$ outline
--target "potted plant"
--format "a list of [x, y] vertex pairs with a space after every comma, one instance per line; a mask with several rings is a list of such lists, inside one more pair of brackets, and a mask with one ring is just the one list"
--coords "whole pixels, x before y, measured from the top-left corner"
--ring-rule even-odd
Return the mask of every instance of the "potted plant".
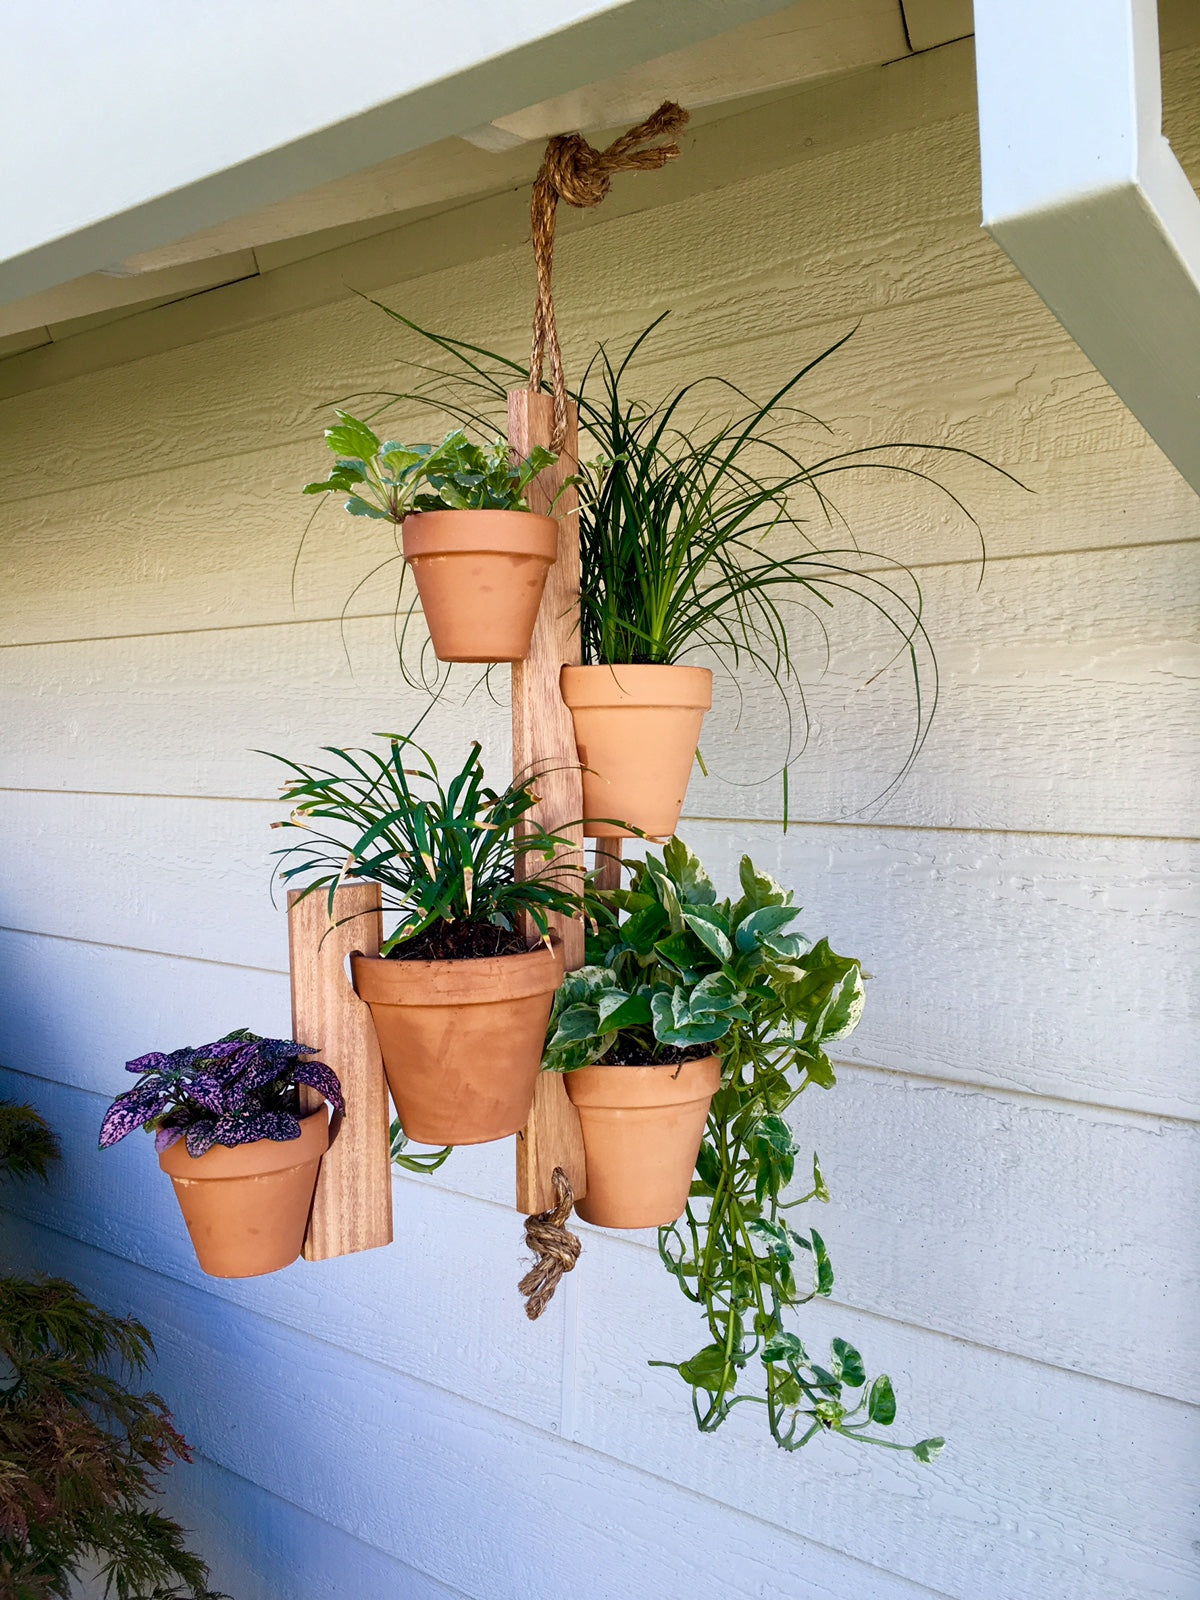
[[480, 447], [459, 428], [437, 445], [406, 445], [380, 439], [368, 424], [338, 410], [336, 423], [324, 435], [337, 460], [328, 477], [303, 488], [306, 495], [347, 494], [346, 509], [352, 515], [388, 520], [401, 528], [403, 558], [412, 568], [434, 651], [442, 661], [492, 663], [526, 658], [547, 574], [557, 557], [558, 533], [554, 518], [531, 513], [524, 496], [531, 479], [558, 458], [540, 446], [518, 461], [501, 440]]
[[305, 1058], [314, 1054], [309, 1046], [238, 1030], [215, 1042], [169, 1053], [153, 1052], [129, 1062], [126, 1070], [140, 1075], [134, 1087], [118, 1096], [103, 1117], [99, 1145], [106, 1149], [139, 1127], [153, 1129], [161, 1167], [170, 1177], [202, 1270], [216, 1277], [242, 1277], [266, 1274], [288, 1265], [300, 1255], [320, 1162], [328, 1144], [328, 1114], [324, 1108], [304, 1114], [300, 1107], [299, 1084], [313, 1088], [338, 1111], [344, 1110], [338, 1078], [325, 1064]]
[[588, 965], [569, 975], [557, 998], [546, 1050], [546, 1066], [561, 1071], [583, 1127], [588, 1183], [580, 1215], [609, 1227], [660, 1225], [659, 1254], [689, 1300], [702, 1308], [711, 1340], [687, 1361], [651, 1363], [677, 1370], [690, 1389], [699, 1428], [713, 1431], [739, 1402], [763, 1405], [773, 1439], [793, 1450], [825, 1430], [932, 1459], [944, 1442], [933, 1438], [908, 1447], [879, 1436], [896, 1416], [895, 1396], [886, 1374], [868, 1384], [861, 1356], [845, 1340], [834, 1339], [828, 1367], [813, 1361], [784, 1320], [785, 1311], [832, 1290], [833, 1270], [820, 1233], [795, 1228], [785, 1214], [802, 1203], [830, 1199], [815, 1156], [809, 1192], [786, 1198], [800, 1149], [783, 1115], [810, 1082], [829, 1088], [836, 1079], [823, 1046], [850, 1033], [863, 1011], [863, 976], [858, 961], [836, 955], [824, 939], [812, 945], [790, 927], [799, 913], [790, 894], [743, 857], [738, 899], [721, 899], [697, 858], [676, 838], [662, 853], [632, 864], [629, 888], [589, 894]]
[[[827, 650], [829, 608], [854, 598], [892, 631], [894, 639], [873, 677], [899, 662], [911, 673], [914, 695], [912, 737], [901, 769], [877, 798], [881, 799], [905, 776], [924, 744], [938, 700], [937, 662], [923, 622], [920, 581], [901, 562], [859, 543], [829, 495], [835, 473], [887, 471], [931, 483], [978, 530], [978, 524], [955, 494], [925, 469], [924, 453], [963, 457], [1019, 481], [974, 452], [954, 446], [899, 440], [801, 458], [787, 431], [830, 430], [795, 404], [797, 387], [847, 342], [848, 334], [809, 359], [763, 402], [753, 401], [729, 380], [711, 375], [677, 387], [656, 403], [629, 397], [630, 364], [664, 318], [658, 317], [615, 364], [601, 346], [572, 396], [578, 407], [581, 448], [580, 503], [582, 665], [564, 668], [560, 685], [573, 717], [584, 780], [585, 835], [668, 838], [677, 824], [712, 687], [710, 669], [687, 658], [711, 659], [736, 678], [753, 666], [781, 691], [790, 729], [794, 706], [807, 725], [803, 688], [792, 657], [793, 619], [809, 613]], [[439, 404], [461, 421], [483, 428], [515, 381], [527, 381], [522, 363], [420, 326], [376, 301], [388, 316], [437, 348], [448, 363], [412, 393], [391, 397]], [[784, 819], [788, 819], [791, 734], [782, 763]]]
[[350, 959], [355, 989], [371, 1010], [393, 1099], [405, 1136], [422, 1144], [448, 1146], [495, 1141], [517, 1132], [528, 1119], [549, 1012], [562, 972], [561, 945], [550, 936], [550, 914], [572, 915], [579, 907], [578, 871], [557, 859], [571, 843], [534, 823], [528, 816], [536, 801], [532, 776], [496, 791], [485, 786], [476, 742], [459, 770], [444, 786], [432, 758], [409, 738], [392, 735], [386, 755], [330, 748], [335, 771], [284, 762], [295, 774], [283, 789], [293, 808], [290, 818], [273, 826], [300, 830], [303, 838], [280, 851], [279, 875], [285, 883], [303, 883], [303, 894], [327, 888], [332, 918], [336, 888], [343, 882], [368, 880], [381, 884], [386, 908], [399, 917], [377, 956], [355, 954]]

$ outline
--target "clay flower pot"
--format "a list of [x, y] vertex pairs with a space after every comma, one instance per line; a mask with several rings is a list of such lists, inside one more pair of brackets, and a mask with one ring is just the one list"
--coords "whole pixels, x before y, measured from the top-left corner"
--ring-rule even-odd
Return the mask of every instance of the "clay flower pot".
[[159, 1165], [170, 1177], [201, 1268], [211, 1276], [233, 1278], [255, 1276], [279, 1270], [297, 1259], [301, 1251], [321, 1159], [328, 1146], [328, 1114], [323, 1108], [302, 1118], [300, 1137], [289, 1140], [264, 1139], [233, 1147], [215, 1145], [200, 1158], [191, 1157], [182, 1138], [159, 1155]]
[[401, 960], [353, 954], [351, 960], [354, 988], [371, 1010], [391, 1094], [404, 1131], [411, 1140], [430, 1145], [463, 1145], [496, 1141], [518, 1132], [528, 1120], [553, 997], [562, 977], [561, 945], [513, 955], [457, 960]]
[[435, 653], [442, 661], [488, 663], [522, 660], [528, 655], [535, 621], [549, 568], [557, 559], [558, 529], [554, 519], [528, 512], [500, 510], [447, 510], [412, 514], [404, 519], [402, 530], [403, 555], [412, 569]]
[[560, 676], [561, 693], [573, 717], [577, 750], [583, 770], [583, 818], [615, 818], [615, 822], [585, 821], [583, 833], [591, 838], [630, 837], [630, 829], [616, 824], [627, 823], [655, 839], [671, 838], [678, 823], [705, 713], [712, 703], [712, 672], [705, 668], [664, 665], [564, 666]]
[[720, 1062], [714, 1055], [674, 1064], [641, 1066], [595, 1065], [564, 1073], [567, 1094], [579, 1113], [585, 1149], [587, 1190], [575, 1208], [585, 1221], [609, 1228], [627, 1229], [668, 1225], [680, 1218], [685, 1208], [711, 1100], [720, 1083]]

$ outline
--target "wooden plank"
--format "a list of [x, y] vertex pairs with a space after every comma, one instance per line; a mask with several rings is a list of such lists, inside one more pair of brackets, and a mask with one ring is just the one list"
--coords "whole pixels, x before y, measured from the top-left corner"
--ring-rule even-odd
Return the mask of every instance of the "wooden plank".
[[622, 887], [622, 852], [625, 841], [618, 837], [596, 841], [594, 853], [594, 869], [598, 889], [605, 891]]
[[[390, 1105], [376, 1035], [367, 1006], [356, 995], [345, 972], [346, 957], [353, 951], [377, 955], [382, 941], [381, 892], [378, 884], [357, 884], [338, 889], [334, 905], [334, 926], [330, 926], [326, 895], [316, 892], [301, 900], [298, 891], [288, 892], [293, 1037], [316, 1048], [341, 1081], [347, 1111], [332, 1118], [330, 1147], [322, 1162], [304, 1249], [305, 1259], [315, 1261], [386, 1245], [393, 1239], [391, 1206]], [[300, 1089], [305, 1110], [324, 1103], [315, 1090]]]
[[[512, 667], [512, 753], [514, 774], [539, 773], [536, 818], [543, 826], [572, 838], [576, 847], [560, 859], [583, 866], [581, 781], [571, 720], [559, 691], [560, 666], [580, 662], [579, 607], [580, 559], [576, 492], [564, 491], [554, 508], [559, 530], [558, 560], [549, 575], [528, 658]], [[583, 1147], [578, 1118], [558, 1074], [542, 1073], [539, 1078], [530, 1120], [517, 1142], [517, 1206], [527, 1214], [549, 1209], [555, 1202], [551, 1178], [555, 1166], [563, 1167], [578, 1199], [587, 1191]], [[549, 396], [518, 389], [508, 395], [509, 443], [523, 457], [536, 445], [550, 443], [553, 404]], [[577, 417], [571, 407], [566, 441], [558, 461], [531, 485], [528, 498], [533, 511], [548, 511], [565, 478], [576, 470], [578, 455]], [[565, 966], [569, 970], [583, 964], [583, 921], [555, 918], [556, 931], [563, 941]]]

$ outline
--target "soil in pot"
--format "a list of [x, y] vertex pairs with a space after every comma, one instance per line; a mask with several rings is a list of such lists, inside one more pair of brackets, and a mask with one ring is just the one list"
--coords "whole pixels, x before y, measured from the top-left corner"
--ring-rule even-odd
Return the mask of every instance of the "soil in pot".
[[170, 1177], [201, 1268], [211, 1276], [233, 1278], [255, 1276], [279, 1270], [294, 1261], [301, 1253], [320, 1162], [328, 1146], [328, 1113], [321, 1109], [302, 1118], [300, 1137], [290, 1140], [264, 1139], [233, 1147], [216, 1145], [198, 1159], [190, 1156], [182, 1139], [158, 1155], [160, 1166]]
[[528, 1121], [553, 996], [563, 976], [560, 945], [456, 959], [395, 959], [352, 954], [351, 963], [355, 990], [371, 1009], [390, 1091], [402, 1126], [409, 1139], [432, 1146], [486, 1143], [516, 1134]]
[[587, 1192], [575, 1207], [583, 1220], [608, 1228], [628, 1229], [668, 1225], [681, 1217], [686, 1205], [711, 1100], [721, 1081], [718, 1057], [710, 1055], [672, 1064], [643, 1066], [596, 1065], [564, 1073], [566, 1090], [580, 1117], [586, 1156]]
[[712, 673], [708, 669], [684, 666], [634, 664], [607, 666], [569, 666], [561, 669], [561, 693], [572, 714], [577, 749], [583, 773], [584, 835], [591, 838], [630, 837], [630, 826], [658, 840], [671, 838], [677, 826], [699, 740], [703, 716], [712, 703]]
[[528, 512], [497, 510], [448, 510], [412, 514], [402, 524], [403, 553], [413, 572], [433, 647], [439, 659], [449, 662], [496, 663], [526, 658], [547, 575], [557, 557], [558, 527], [552, 518]]

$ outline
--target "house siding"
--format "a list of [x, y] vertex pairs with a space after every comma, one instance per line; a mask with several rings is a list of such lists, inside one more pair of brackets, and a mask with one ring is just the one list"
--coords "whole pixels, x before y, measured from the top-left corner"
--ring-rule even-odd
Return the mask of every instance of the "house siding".
[[[714, 370], [761, 394], [857, 322], [857, 332], [801, 394], [841, 447], [897, 436], [976, 450], [1019, 477], [1023, 490], [965, 459], [937, 465], [983, 526], [986, 572], [969, 522], [930, 486], [863, 475], [835, 495], [860, 540], [919, 569], [941, 671], [941, 705], [920, 762], [886, 803], [874, 803], [903, 758], [912, 706], [897, 670], [866, 688], [884, 640], [847, 609], [830, 672], [800, 624], [814, 732], [791, 777], [791, 826], [780, 828], [779, 705], [751, 682], [742, 716], [718, 698], [680, 832], [728, 884], [743, 850], [798, 890], [805, 929], [862, 958], [874, 981], [833, 1090], [798, 1102], [797, 1135], [819, 1152], [834, 1201], [817, 1219], [838, 1271], [833, 1299], [801, 1315], [809, 1347], [841, 1333], [894, 1378], [904, 1437], [944, 1433], [950, 1448], [932, 1467], [828, 1439], [786, 1456], [747, 1406], [714, 1437], [696, 1433], [683, 1385], [645, 1361], [691, 1353], [702, 1332], [645, 1237], [582, 1229], [584, 1256], [538, 1324], [526, 1322], [514, 1285], [524, 1266], [510, 1144], [461, 1150], [434, 1177], [395, 1176], [396, 1242], [388, 1249], [242, 1282], [204, 1279], [146, 1142], [95, 1151], [96, 1125], [129, 1057], [245, 1026], [289, 1032], [286, 927], [267, 890], [278, 775], [256, 749], [301, 755], [411, 724], [426, 706], [395, 665], [388, 573], [341, 602], [382, 557], [379, 525], [321, 516], [291, 577], [305, 511], [296, 487], [321, 471], [321, 406], [356, 391], [394, 388], [405, 341], [353, 288], [520, 359], [532, 304], [525, 190], [507, 192], [0, 363], [3, 741], [0, 757], [0, 1085], [45, 1112], [66, 1154], [48, 1190], [9, 1189], [0, 1221], [5, 1260], [71, 1276], [98, 1300], [142, 1317], [156, 1337], [158, 1386], [201, 1458], [173, 1475], [170, 1499], [236, 1600], [730, 1595], [812, 1600], [1180, 1600], [1197, 1593], [1197, 1154], [1195, 825], [1199, 502], [980, 228], [970, 42], [702, 123], [672, 169], [623, 181], [600, 212], [562, 218], [556, 286], [569, 366], [672, 309], [643, 366], [647, 392]], [[422, 734], [450, 760], [477, 734], [500, 771], [507, 760], [507, 713], [463, 680], [431, 712]], [[1200, 40], [1164, 58], [1168, 124], [1181, 161], [1200, 172]]]

